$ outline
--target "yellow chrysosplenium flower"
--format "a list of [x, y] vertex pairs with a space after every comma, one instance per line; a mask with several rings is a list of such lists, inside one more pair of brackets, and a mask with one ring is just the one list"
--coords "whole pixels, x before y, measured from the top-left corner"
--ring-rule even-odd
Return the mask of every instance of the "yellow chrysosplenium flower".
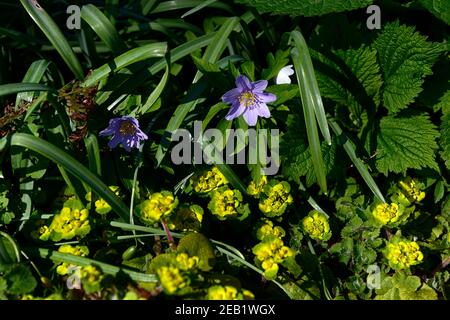
[[226, 185], [228, 182], [224, 175], [220, 171], [218, 168], [214, 167], [212, 169], [193, 179], [193, 187], [195, 192], [200, 193], [207, 193], [214, 190], [223, 185]]
[[402, 269], [406, 269], [413, 265], [420, 264], [423, 260], [423, 254], [420, 250], [419, 245], [414, 241], [397, 241], [399, 242], [388, 243], [386, 248], [384, 252], [386, 257], [389, 261], [390, 265], [395, 269], [401, 270]]
[[230, 286], [225, 286], [215, 285], [208, 288], [206, 299], [209, 300], [243, 300], [254, 299], [254, 295], [250, 291], [243, 289], [239, 290], [234, 287]]
[[373, 217], [382, 224], [384, 225], [397, 222], [401, 216], [403, 212], [402, 208], [396, 203], [386, 204], [388, 203], [380, 203], [382, 204], [378, 204], [372, 212]]
[[267, 176], [262, 176], [258, 184], [255, 183], [255, 181], [251, 181], [247, 189], [247, 193], [252, 196], [256, 198], [259, 198], [261, 193], [263, 192], [265, 186], [267, 185], [268, 181]]
[[404, 180], [399, 182], [399, 183], [401, 190], [398, 195], [399, 202], [403, 202], [407, 205], [409, 205], [415, 202], [419, 202], [423, 200], [425, 197], [425, 192], [420, 189], [418, 185], [418, 183], [416, 179], [412, 179], [409, 177]]
[[331, 236], [331, 232], [327, 217], [322, 213], [318, 212], [320, 211], [312, 210], [302, 221], [302, 225], [303, 229], [312, 239], [321, 241], [325, 241], [329, 240]]
[[72, 209], [65, 206], [58, 215], [57, 213], [54, 217], [49, 227], [45, 226], [40, 229], [40, 239], [45, 241], [51, 239], [52, 241], [69, 240], [77, 236], [82, 237], [86, 236], [90, 231], [90, 226], [88, 218], [89, 213], [87, 209]]
[[290, 186], [288, 182], [279, 182], [273, 179], [269, 184], [265, 186], [264, 191], [262, 195], [262, 200], [259, 204], [259, 208], [264, 215], [268, 217], [274, 217], [282, 215], [286, 209], [288, 205], [292, 203], [293, 199], [290, 193]]
[[240, 219], [244, 219], [249, 213], [248, 204], [242, 204], [243, 197], [239, 190], [233, 190], [223, 187], [216, 190], [212, 193], [211, 200], [208, 205], [208, 209], [220, 220], [225, 220], [228, 218], [233, 218], [237, 217]]
[[[88, 255], [89, 251], [88, 247], [84, 246], [79, 246], [63, 245], [58, 248], [58, 252], [71, 254], [76, 256], [80, 256], [83, 257]], [[64, 262], [57, 266], [56, 270], [58, 274], [63, 275], [65, 275], [69, 274], [68, 269], [74, 265]]]
[[101, 291], [102, 287], [101, 286], [101, 281], [102, 281], [104, 277], [100, 270], [96, 267], [91, 265], [87, 266], [85, 266], [81, 268], [80, 273], [80, 279], [83, 286], [83, 288], [88, 294]]
[[151, 195], [149, 200], [143, 201], [137, 208], [141, 218], [142, 222], [151, 225], [158, 221], [162, 218], [166, 218], [173, 212], [176, 207], [178, 203], [177, 199], [171, 192], [167, 191], [160, 191], [162, 192], [155, 193]]
[[[112, 207], [102, 198], [99, 199], [94, 202], [95, 207], [95, 211], [100, 214], [105, 214], [109, 213], [112, 209]], [[120, 188], [117, 186], [109, 186], [110, 190], [116, 194], [118, 196], [120, 196]], [[90, 192], [86, 194], [86, 200], [90, 202], [92, 201], [92, 193]]]
[[264, 224], [259, 228], [257, 230], [257, 234], [256, 232], [257, 239], [262, 240], [266, 237], [270, 236], [274, 236], [278, 238], [283, 238], [286, 234], [285, 230], [282, 228], [278, 226], [274, 226], [272, 221], [268, 220], [264, 220]]
[[252, 250], [256, 257], [256, 261], [264, 270], [264, 276], [270, 280], [275, 278], [279, 269], [278, 264], [282, 263], [286, 258], [294, 256], [294, 253], [289, 247], [285, 246], [282, 240], [274, 236], [265, 237], [263, 241], [255, 246]]
[[199, 261], [199, 257], [195, 256], [191, 257], [189, 257], [189, 255], [185, 253], [181, 253], [176, 256], [176, 260], [177, 264], [181, 270], [186, 271], [194, 269], [197, 267]]
[[170, 295], [175, 293], [181, 289], [185, 288], [189, 284], [187, 279], [181, 273], [179, 268], [174, 267], [170, 266], [162, 266], [157, 270], [157, 274], [165, 293]]

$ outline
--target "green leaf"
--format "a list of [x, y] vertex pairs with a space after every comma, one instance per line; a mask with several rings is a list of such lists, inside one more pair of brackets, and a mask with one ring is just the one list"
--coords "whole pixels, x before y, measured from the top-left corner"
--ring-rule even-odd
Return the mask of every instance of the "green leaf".
[[[296, 116], [289, 116], [287, 122], [287, 132], [282, 136], [280, 144], [280, 151], [282, 167], [282, 172], [284, 176], [292, 178], [296, 183], [300, 183], [300, 177], [306, 176], [306, 182], [307, 186], [310, 186], [317, 181], [314, 171], [314, 166], [313, 161], [308, 143], [304, 121]], [[335, 165], [336, 160], [335, 158], [337, 145], [334, 143], [330, 146], [323, 142], [321, 145], [321, 149], [324, 159], [324, 164], [327, 176], [331, 172]]]
[[373, 3], [373, 0], [294, 0], [273, 0], [269, 1], [265, 0], [236, 0], [236, 2], [252, 6], [263, 12], [268, 12], [278, 14], [285, 14], [297, 16], [309, 16], [324, 15], [329, 13], [347, 11], [366, 7]]
[[442, 109], [443, 115], [441, 119], [440, 135], [441, 155], [445, 163], [447, 168], [450, 169], [450, 89], [441, 99], [439, 105], [438, 103], [437, 109]]
[[409, 276], [405, 274], [401, 273], [396, 273], [391, 277], [384, 277], [381, 283], [381, 289], [376, 290], [377, 296], [374, 298], [377, 300], [437, 300], [437, 294], [434, 290], [424, 283], [422, 285], [420, 278], [416, 276]]
[[0, 85], [0, 96], [2, 96], [24, 92], [43, 91], [47, 91], [56, 92], [56, 90], [52, 88], [45, 85], [33, 83], [12, 83], [8, 84]]
[[450, 25], [450, 9], [449, 11], [450, 4], [449, 0], [418, 0], [417, 2], [419, 3], [429, 11], [437, 17], [449, 25]]
[[415, 100], [419, 93], [423, 90], [422, 85], [424, 76], [432, 74], [431, 67], [443, 50], [443, 45], [436, 43], [428, 42], [426, 37], [421, 35], [412, 27], [401, 25], [397, 22], [387, 24], [380, 35], [375, 42], [374, 47], [378, 50], [379, 61], [384, 78], [383, 103], [388, 110], [393, 113], [405, 108]]
[[22, 264], [15, 264], [9, 267], [8, 267], [6, 273], [5, 271], [4, 277], [7, 281], [8, 285], [8, 290], [7, 288], [8, 293], [12, 294], [17, 295], [25, 294], [33, 291], [37, 285], [37, 282], [33, 275], [28, 267]]
[[126, 45], [120, 37], [117, 31], [109, 19], [95, 6], [91, 4], [83, 6], [81, 10], [81, 18], [87, 22], [93, 30], [108, 47], [116, 55], [121, 53], [126, 50]]
[[[50, 61], [46, 60], [38, 60], [33, 62], [27, 71], [22, 81], [22, 82], [27, 83], [39, 83], [48, 67], [50, 65]], [[28, 92], [26, 93], [18, 93], [16, 100], [16, 106], [18, 106], [22, 99], [28, 102], [32, 101], [34, 94], [33, 92]]]
[[158, 100], [167, 84], [169, 77], [170, 71], [169, 64], [168, 66], [167, 64], [165, 73], [156, 87], [149, 96], [147, 100], [143, 106], [136, 111], [137, 114], [144, 114], [149, 111], [152, 111], [157, 100]]
[[0, 232], [0, 265], [11, 264], [20, 262], [20, 256], [19, 249], [16, 243], [12, 237], [6, 233], [1, 231]]
[[215, 261], [215, 257], [213, 248], [209, 240], [203, 235], [199, 233], [191, 233], [182, 238], [179, 243], [177, 249], [178, 252], [184, 252], [191, 256], [199, 256], [199, 268], [203, 271], [208, 271], [212, 269], [214, 265]]
[[[378, 63], [376, 50], [363, 45], [359, 49], [337, 50], [332, 53], [343, 62], [339, 65], [324, 55], [318, 55], [319, 61], [326, 64], [326, 68], [318, 68], [318, 82], [322, 95], [348, 108], [354, 115], [359, 116], [362, 111], [370, 103], [379, 104], [379, 94], [382, 84], [382, 80]], [[370, 97], [373, 101], [366, 101], [366, 96]]]
[[117, 71], [125, 67], [134, 63], [156, 57], [160, 57], [165, 55], [167, 51], [167, 43], [158, 42], [157, 43], [153, 43], [136, 48], [130, 50], [124, 53], [117, 57], [111, 62], [107, 63], [100, 67], [94, 70], [87, 78], [83, 83], [82, 86], [87, 87], [93, 86], [96, 83], [106, 77], [110, 72]]
[[127, 221], [129, 217], [129, 210], [119, 197], [115, 195], [103, 181], [97, 176], [72, 157], [60, 149], [42, 139], [33, 136], [28, 134], [16, 133], [11, 136], [11, 146], [19, 146], [30, 149], [41, 154], [51, 160], [62, 166], [69, 172], [92, 188], [92, 190], [107, 202], [120, 217]]
[[427, 167], [438, 170], [438, 166], [435, 160], [435, 152], [438, 147], [435, 140], [440, 135], [435, 126], [429, 119], [427, 115], [420, 115], [409, 117], [399, 117], [387, 116], [382, 119], [380, 125], [380, 131], [377, 137], [377, 147], [378, 153], [376, 159], [376, 165], [379, 171], [386, 175], [390, 172], [399, 173], [406, 173], [406, 169], [419, 169]]
[[101, 176], [101, 162], [100, 153], [97, 136], [93, 134], [89, 134], [84, 140], [86, 148], [89, 165], [90, 170], [95, 173], [99, 176]]
[[84, 72], [78, 59], [71, 47], [58, 26], [42, 7], [34, 0], [20, 0], [23, 7], [42, 31], [60, 55], [76, 77], [80, 79], [84, 78]]

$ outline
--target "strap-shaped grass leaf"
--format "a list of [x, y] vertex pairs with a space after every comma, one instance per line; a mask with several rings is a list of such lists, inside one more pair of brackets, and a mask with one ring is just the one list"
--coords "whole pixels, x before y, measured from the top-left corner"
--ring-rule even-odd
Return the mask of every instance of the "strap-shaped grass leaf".
[[121, 53], [125, 51], [127, 47], [123, 41], [115, 28], [109, 19], [95, 6], [91, 4], [89, 4], [82, 7], [81, 11], [81, 15], [82, 19], [86, 21], [90, 26], [93, 30], [108, 47], [116, 55]]
[[169, 65], [167, 63], [165, 73], [156, 87], [152, 92], [143, 106], [136, 111], [137, 114], [145, 114], [154, 104], [161, 95], [168, 82], [170, 71]]
[[[170, 120], [165, 130], [166, 136], [162, 138], [167, 141], [162, 141], [156, 153], [157, 166], [159, 166], [165, 155], [168, 150], [168, 144], [170, 144], [170, 135], [179, 128], [186, 116], [196, 105], [200, 96], [205, 88], [204, 86], [197, 86], [196, 90], [191, 89], [190, 95], [193, 96], [186, 101], [189, 101], [178, 106]], [[238, 18], [232, 17], [227, 20], [215, 34], [213, 39], [206, 49], [203, 58], [204, 61], [212, 64], [216, 63], [225, 48], [230, 33], [238, 26], [239, 22]], [[198, 71], [193, 80], [193, 84], [196, 84], [203, 74]]]
[[299, 85], [305, 86], [306, 90], [310, 96], [310, 102], [318, 123], [321, 132], [326, 142], [330, 145], [331, 143], [331, 137], [325, 112], [313, 66], [308, 47], [302, 35], [299, 31], [293, 31], [291, 35], [298, 53], [299, 61], [297, 61], [298, 67], [301, 71], [302, 78], [300, 78]]
[[27, 12], [35, 22], [61, 56], [78, 80], [84, 78], [84, 73], [80, 63], [77, 57], [58, 26], [42, 7], [35, 1], [31, 0], [20, 0], [23, 6]]
[[[33, 62], [27, 71], [22, 81], [24, 83], [39, 83], [41, 80], [51, 61], [45, 60], [38, 60]], [[34, 96], [34, 92], [27, 92], [23, 93], [19, 93], [17, 96], [15, 105], [18, 106], [22, 100], [29, 102], [31, 102]]]
[[39, 248], [38, 250], [40, 257], [44, 258], [49, 259], [55, 262], [64, 262], [70, 264], [81, 266], [87, 266], [92, 265], [100, 267], [103, 272], [115, 276], [119, 271], [125, 273], [130, 276], [130, 278], [138, 282], [157, 282], [156, 276], [152, 274], [146, 274], [138, 272], [115, 266], [92, 259], [84, 257], [77, 256], [70, 254], [51, 250], [42, 248]]
[[305, 82], [305, 73], [304, 69], [301, 65], [299, 53], [297, 48], [293, 48], [291, 52], [301, 97], [306, 127], [309, 146], [313, 164], [314, 171], [319, 185], [322, 191], [325, 193], [327, 192], [326, 173], [323, 158], [322, 156], [320, 139], [318, 133], [316, 121], [313, 108], [312, 96], [309, 88]]
[[334, 120], [330, 120], [329, 122], [332, 129], [337, 136], [339, 140], [343, 141], [343, 146], [348, 155], [358, 171], [368, 186], [375, 196], [382, 202], [386, 202], [381, 192], [376, 183], [369, 172], [365, 164], [360, 160], [356, 154], [356, 147], [352, 141], [345, 135], [340, 127]]
[[0, 96], [2, 96], [19, 93], [22, 92], [45, 91], [56, 92], [56, 90], [55, 89], [45, 85], [33, 83], [9, 83], [11, 84], [0, 85]]
[[117, 71], [131, 64], [151, 58], [164, 56], [167, 51], [167, 44], [158, 42], [132, 49], [115, 58], [112, 62], [110, 62], [94, 70], [88, 78], [84, 81], [83, 86], [91, 86], [105, 77], [110, 73], [114, 71]]
[[219, 1], [217, 0], [206, 0], [202, 2], [204, 3], [199, 4], [181, 16], [181, 18], [185, 18], [188, 16], [193, 14], [210, 5], [213, 3]]
[[84, 140], [86, 148], [89, 165], [90, 170], [100, 176], [101, 176], [101, 162], [99, 146], [97, 137], [93, 134], [89, 134]]
[[40, 138], [28, 134], [16, 133], [11, 136], [10, 142], [12, 146], [19, 146], [30, 149], [46, 157], [57, 164], [61, 166], [88, 186], [109, 204], [118, 215], [125, 220], [128, 220], [129, 208], [122, 202], [120, 198], [113, 193], [103, 182], [99, 177], [90, 171], [84, 166], [70, 155], [46, 141]]
[[388, 116], [383, 118], [380, 123], [380, 131], [377, 137], [377, 159], [376, 163], [378, 170], [386, 175], [390, 172], [399, 173], [406, 173], [406, 169], [419, 169], [428, 167], [439, 171], [438, 166], [435, 160], [435, 154], [438, 147], [436, 140], [439, 135], [439, 132], [434, 124], [429, 120], [428, 115], [424, 115], [405, 117], [398, 117]]

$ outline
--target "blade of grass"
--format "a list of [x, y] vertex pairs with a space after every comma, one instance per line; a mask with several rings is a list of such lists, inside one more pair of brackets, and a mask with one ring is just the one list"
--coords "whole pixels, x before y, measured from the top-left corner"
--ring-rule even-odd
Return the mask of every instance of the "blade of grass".
[[[32, 63], [26, 73], [22, 81], [24, 83], [39, 83], [41, 80], [47, 68], [51, 62], [47, 60], [37, 60]], [[26, 92], [24, 93], [20, 93], [17, 95], [15, 107], [16, 105], [16, 109], [20, 103], [22, 99], [28, 102], [32, 101], [35, 92]]]
[[88, 186], [108, 203], [113, 209], [122, 219], [127, 220], [128, 218], [129, 209], [122, 201], [119, 197], [115, 195], [103, 181], [79, 162], [65, 152], [46, 141], [42, 139], [29, 134], [15, 133], [10, 138], [10, 144], [13, 146], [19, 146], [30, 149], [46, 157], [57, 164], [61, 166]]
[[147, 274], [141, 273], [124, 268], [115, 266], [108, 264], [95, 260], [66, 253], [62, 253], [57, 251], [41, 248], [39, 248], [38, 251], [39, 256], [46, 259], [49, 259], [55, 262], [63, 262], [80, 266], [87, 266], [92, 265], [100, 267], [103, 272], [115, 276], [119, 271], [126, 273], [132, 279], [139, 282], [156, 282], [158, 281], [155, 275], [151, 274]]
[[343, 146], [348, 155], [369, 188], [378, 199], [384, 203], [386, 202], [384, 197], [381, 192], [373, 178], [369, 172], [366, 166], [362, 160], [357, 157], [356, 152], [356, 147], [354, 143], [345, 135], [340, 127], [334, 120], [330, 119], [329, 122], [330, 125], [335, 134], [339, 137], [339, 141], [343, 141]]
[[165, 73], [156, 87], [152, 92], [143, 106], [139, 108], [136, 112], [138, 114], [145, 114], [154, 104], [161, 95], [168, 82], [170, 71], [169, 64], [167, 64]]
[[116, 55], [120, 54], [126, 50], [126, 45], [109, 19], [95, 6], [91, 4], [83, 6], [81, 10], [81, 18], [88, 23], [91, 28], [108, 47]]
[[217, 2], [217, 0], [206, 0], [201, 3], [193, 8], [182, 15], [181, 18], [185, 18], [190, 15], [195, 13], [208, 6], [214, 3], [215, 2]]
[[89, 169], [93, 172], [97, 174], [99, 176], [101, 176], [101, 162], [100, 153], [97, 136], [93, 134], [89, 134], [84, 140], [86, 148], [88, 160], [89, 162]]
[[[172, 11], [181, 9], [192, 8], [201, 5], [206, 0], [174, 0], [172, 1], [168, 1], [162, 2], [151, 11], [152, 14], [163, 12]], [[232, 13], [231, 7], [227, 4], [225, 4], [220, 2], [216, 2], [209, 5], [212, 6], [210, 7], [224, 10]]]
[[44, 91], [57, 92], [57, 90], [48, 86], [40, 84], [32, 83], [12, 83], [8, 84], [0, 85], [0, 96], [4, 96], [12, 94], [16, 94], [22, 92]]
[[119, 70], [131, 64], [141, 61], [156, 57], [160, 57], [165, 55], [167, 51], [167, 43], [161, 43], [159, 42], [132, 49], [115, 58], [113, 61], [106, 64], [94, 70], [87, 78], [82, 85], [86, 87], [93, 85], [104, 78], [113, 71]]
[[327, 193], [326, 173], [321, 150], [321, 146], [316, 123], [316, 119], [314, 115], [314, 108], [311, 94], [305, 80], [306, 79], [305, 70], [301, 65], [300, 57], [297, 48], [293, 48], [291, 52], [292, 59], [294, 63], [294, 66], [302, 101], [304, 115], [307, 132], [308, 141], [312, 159], [314, 171], [319, 185], [323, 193]]
[[31, 0], [20, 0], [22, 5], [28, 13], [45, 35], [61, 56], [67, 65], [71, 70], [77, 79], [84, 79], [84, 72], [78, 59], [71, 47], [58, 26], [42, 7], [35, 1]]
[[311, 96], [312, 109], [313, 109], [322, 134], [329, 145], [331, 145], [331, 138], [326, 115], [320, 93], [311, 59], [307, 45], [302, 35], [299, 31], [293, 31], [291, 35], [298, 53], [299, 67], [302, 72], [302, 82]]

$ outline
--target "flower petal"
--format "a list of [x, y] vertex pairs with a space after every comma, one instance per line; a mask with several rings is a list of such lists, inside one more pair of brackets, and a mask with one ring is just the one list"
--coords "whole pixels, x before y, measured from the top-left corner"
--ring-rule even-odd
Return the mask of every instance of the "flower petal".
[[233, 104], [235, 101], [239, 99], [239, 95], [240, 95], [242, 91], [238, 88], [234, 88], [226, 93], [222, 96], [222, 101], [225, 103]]
[[124, 140], [122, 136], [118, 135], [114, 135], [112, 139], [109, 141], [108, 145], [111, 149], [116, 148], [119, 143], [123, 142], [123, 140]]
[[252, 91], [255, 92], [260, 92], [264, 91], [267, 87], [268, 85], [268, 81], [266, 80], [260, 80], [252, 83], [253, 88]]
[[276, 84], [290, 84], [291, 82], [290, 76], [294, 74], [293, 65], [288, 65], [284, 67], [283, 67], [279, 72], [276, 79]]
[[276, 95], [269, 93], [256, 93], [257, 99], [260, 101], [258, 102], [267, 103], [272, 102], [276, 100], [277, 99]]
[[247, 77], [243, 75], [239, 75], [236, 80], [236, 87], [242, 91], [249, 91], [253, 88], [252, 87], [251, 83]]
[[250, 127], [251, 126], [255, 126], [257, 122], [258, 116], [258, 112], [259, 114], [258, 108], [247, 108], [244, 113], [243, 115], [244, 119]]
[[234, 103], [228, 114], [227, 114], [225, 118], [226, 120], [230, 120], [234, 119], [238, 117], [245, 111], [245, 107], [241, 105], [238, 103]]
[[271, 115], [270, 111], [265, 103], [260, 103], [257, 109], [258, 109], [258, 112], [259, 116], [266, 118], [269, 118]]

